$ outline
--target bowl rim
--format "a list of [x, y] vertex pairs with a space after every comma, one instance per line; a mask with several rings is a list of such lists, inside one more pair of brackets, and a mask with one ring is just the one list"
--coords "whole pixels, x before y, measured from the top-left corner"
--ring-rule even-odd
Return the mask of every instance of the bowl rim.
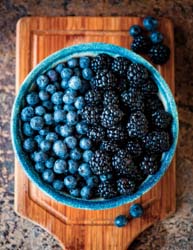
[[[179, 131], [179, 122], [177, 109], [173, 95], [169, 87], [161, 75], [149, 62], [139, 55], [123, 47], [107, 43], [91, 42], [93, 43], [82, 43], [67, 47], [57, 51], [47, 57], [34, 67], [26, 77], [21, 85], [13, 105], [11, 117], [11, 133], [13, 148], [19, 162], [28, 178], [45, 194], [51, 198], [63, 204], [75, 208], [93, 210], [100, 210], [114, 208], [133, 201], [139, 198], [150, 190], [163, 177], [171, 162], [175, 152], [177, 144]], [[30, 168], [29, 164], [21, 144], [21, 140], [19, 130], [19, 118], [20, 106], [22, 102], [23, 96], [34, 82], [38, 75], [46, 71], [61, 62], [65, 62], [68, 58], [89, 54], [93, 54], [106, 53], [115, 56], [122, 56], [127, 58], [134, 62], [144, 65], [152, 74], [158, 86], [159, 91], [167, 102], [167, 108], [168, 112], [172, 113], [173, 119], [171, 131], [172, 129], [173, 142], [168, 152], [163, 153], [161, 166], [158, 172], [154, 175], [149, 176], [141, 186], [138, 191], [131, 195], [121, 196], [106, 200], [102, 200], [98, 199], [94, 200], [84, 200], [79, 198], [75, 198], [65, 193], [56, 191], [50, 186], [43, 182], [36, 172]]]

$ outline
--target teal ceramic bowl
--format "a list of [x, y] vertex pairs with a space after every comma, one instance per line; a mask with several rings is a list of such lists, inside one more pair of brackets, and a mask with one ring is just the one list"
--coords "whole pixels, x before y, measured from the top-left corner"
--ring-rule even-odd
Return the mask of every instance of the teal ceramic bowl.
[[[152, 65], [140, 56], [124, 48], [110, 44], [100, 43], [88, 43], [84, 44], [80, 44], [63, 49], [51, 55], [45, 59], [34, 68], [25, 79], [14, 102], [12, 113], [11, 126], [11, 132], [13, 145], [15, 153], [24, 171], [30, 180], [42, 191], [51, 198], [63, 204], [76, 208], [94, 210], [100, 210], [113, 208], [127, 203], [132, 202], [150, 190], [164, 175], [171, 162], [174, 155], [177, 143], [179, 130], [178, 123], [178, 114], [174, 98], [169, 87], [160, 74]], [[23, 105], [23, 98], [38, 76], [59, 63], [67, 60], [72, 57], [87, 55], [95, 55], [101, 53], [106, 53], [112, 56], [120, 56], [125, 57], [134, 62], [142, 64], [149, 70], [158, 86], [160, 96], [167, 111], [173, 115], [172, 129], [173, 142], [169, 150], [163, 154], [161, 161], [161, 167], [157, 173], [148, 177], [145, 181], [139, 188], [137, 192], [132, 195], [122, 196], [107, 200], [98, 199], [92, 200], [83, 200], [79, 198], [75, 198], [62, 192], [56, 191], [50, 186], [42, 181], [42, 180], [34, 169], [27, 155], [24, 151], [22, 147], [20, 120], [20, 111]]]

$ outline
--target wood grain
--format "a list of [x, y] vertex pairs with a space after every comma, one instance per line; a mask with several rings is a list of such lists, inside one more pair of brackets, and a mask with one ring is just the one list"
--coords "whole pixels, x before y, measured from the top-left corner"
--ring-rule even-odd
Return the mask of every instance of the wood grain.
[[[101, 211], [89, 211], [71, 208], [60, 204], [52, 200], [35, 187], [27, 178], [17, 161], [15, 161], [15, 209], [18, 214], [40, 225], [55, 236], [66, 250], [126, 250], [132, 241], [144, 230], [154, 223], [174, 213], [175, 209], [176, 182], [175, 169], [175, 158], [165, 175], [155, 187], [135, 202], [140, 202], [146, 207], [145, 214], [142, 218], [131, 220], [128, 226], [120, 229], [113, 226], [114, 218], [118, 215], [123, 214], [127, 214], [131, 203], [117, 208]], [[16, 66], [16, 94], [22, 82], [31, 69], [44, 58], [50, 54], [60, 49], [70, 45], [84, 42], [104, 42], [111, 43], [128, 48], [130, 48], [131, 38], [128, 34], [128, 28], [133, 24], [141, 24], [141, 19], [136, 17], [36, 17], [27, 17], [20, 20], [17, 25]], [[171, 56], [168, 63], [158, 69], [169, 85], [174, 94], [174, 51], [173, 28], [172, 23], [165, 19], [160, 21], [160, 29], [167, 36], [166, 43], [171, 47]]]

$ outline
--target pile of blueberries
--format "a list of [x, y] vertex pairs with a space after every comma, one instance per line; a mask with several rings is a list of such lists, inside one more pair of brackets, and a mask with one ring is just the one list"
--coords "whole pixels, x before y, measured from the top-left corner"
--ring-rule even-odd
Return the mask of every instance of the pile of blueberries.
[[[170, 56], [170, 51], [169, 47], [164, 44], [163, 45], [164, 36], [161, 32], [157, 31], [158, 25], [158, 20], [153, 17], [149, 16], [147, 16], [143, 21], [143, 26], [145, 30], [144, 31], [142, 27], [138, 25], [132, 25], [129, 30], [129, 34], [133, 37], [133, 40], [131, 44], [131, 50], [132, 50], [137, 53], [147, 54], [151, 60], [154, 64], [161, 64], [159, 65], [165, 64], [168, 60]], [[147, 35], [147, 32], [149, 32], [149, 35]]]
[[140, 185], [149, 175], [158, 172], [162, 153], [170, 149], [171, 141], [170, 130], [172, 119], [171, 115], [166, 111], [158, 95], [158, 88], [148, 70], [142, 65], [131, 61], [123, 57], [113, 57], [107, 54], [99, 54], [94, 56], [75, 57], [57, 65], [38, 77], [24, 98], [24, 105], [21, 110], [21, 125], [23, 148], [32, 162], [31, 166], [38, 172], [43, 181], [59, 192], [67, 193], [74, 197], [85, 199], [101, 198], [108, 199], [122, 195], [129, 195], [137, 191]]

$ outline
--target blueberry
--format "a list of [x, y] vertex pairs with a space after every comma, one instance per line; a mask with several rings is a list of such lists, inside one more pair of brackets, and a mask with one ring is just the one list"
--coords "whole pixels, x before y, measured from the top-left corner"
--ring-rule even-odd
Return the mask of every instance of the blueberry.
[[46, 90], [50, 95], [51, 93], [51, 95], [55, 93], [57, 89], [55, 85], [53, 84], [49, 84], [46, 86]]
[[70, 104], [74, 103], [76, 95], [76, 92], [71, 91], [67, 91], [64, 95], [63, 98], [63, 102], [66, 104]]
[[55, 110], [54, 113], [54, 121], [57, 123], [61, 122], [65, 122], [66, 118], [66, 112], [63, 110]]
[[82, 83], [80, 77], [76, 76], [72, 76], [69, 80], [69, 87], [74, 90], [78, 90], [81, 89], [82, 85]]
[[54, 168], [53, 168], [55, 173], [60, 174], [67, 173], [68, 172], [67, 165], [66, 161], [62, 160], [63, 159], [59, 159], [57, 160], [56, 160], [54, 164]]
[[78, 64], [78, 59], [76, 58], [72, 58], [68, 60], [67, 63], [67, 64], [69, 68], [73, 68], [77, 67], [79, 63]]
[[40, 143], [40, 147], [43, 152], [47, 152], [51, 149], [52, 145], [52, 143], [50, 141], [44, 140]]
[[153, 17], [149, 16], [147, 16], [143, 21], [143, 25], [146, 30], [151, 31], [155, 30], [157, 28], [158, 24], [158, 20]]
[[80, 192], [80, 196], [81, 194], [82, 199], [90, 199], [92, 196], [92, 191], [91, 187], [87, 186], [86, 186], [82, 187], [82, 188]]
[[86, 180], [87, 185], [92, 188], [93, 187], [97, 187], [99, 182], [99, 180], [97, 176], [93, 175], [91, 176], [89, 176]]
[[59, 73], [61, 73], [62, 69], [63, 71], [64, 65], [63, 63], [59, 63], [55, 68], [55, 70]]
[[63, 102], [62, 98], [63, 100], [63, 92], [59, 91], [57, 93], [56, 91], [53, 95], [52, 93], [51, 99], [52, 103], [56, 104], [56, 105], [64, 103]]
[[70, 152], [70, 155], [71, 159], [77, 161], [75, 160], [80, 160], [82, 155], [81, 150], [77, 148], [74, 148], [76, 149], [72, 149]]
[[104, 182], [113, 178], [113, 175], [110, 173], [108, 174], [104, 175], [106, 174], [100, 175], [100, 179], [103, 183]]
[[91, 80], [91, 79], [93, 76], [93, 71], [89, 68], [84, 68], [82, 71], [82, 77], [86, 80]]
[[77, 140], [76, 137], [72, 136], [67, 136], [69, 137], [66, 137], [64, 141], [66, 144], [68, 148], [73, 149], [75, 148], [77, 144]]
[[69, 175], [65, 177], [64, 180], [64, 185], [69, 189], [74, 189], [76, 187], [77, 183], [77, 181], [75, 177], [71, 175]]
[[61, 88], [63, 89], [67, 89], [69, 87], [68, 82], [68, 80], [67, 79], [63, 79], [61, 82]]
[[40, 173], [42, 173], [45, 169], [45, 164], [42, 162], [37, 162], [34, 167], [35, 167], [35, 170]]
[[124, 215], [120, 215], [116, 217], [114, 221], [115, 226], [119, 227], [123, 227], [127, 225], [128, 223], [128, 218]]
[[63, 107], [60, 103], [59, 105], [54, 105], [53, 107], [54, 111], [61, 110], [63, 109]]
[[82, 76], [80, 68], [74, 68], [73, 70], [74, 74], [72, 75], [80, 77]]
[[53, 185], [52, 183], [54, 189], [58, 191], [60, 191], [64, 188], [64, 184], [63, 181], [59, 180], [57, 180], [53, 181]]
[[61, 72], [61, 78], [64, 79], [69, 80], [73, 73], [72, 69], [66, 68], [64, 68]]
[[75, 189], [70, 189], [69, 192], [71, 196], [75, 197], [79, 197], [80, 195], [80, 190], [77, 188], [73, 188]]
[[43, 101], [42, 104], [46, 109], [50, 111], [51, 110], [53, 109], [53, 103], [49, 100], [45, 101]]
[[37, 78], [36, 82], [39, 88], [39, 89], [43, 89], [47, 86], [49, 82], [49, 78], [45, 75], [41, 75]]
[[86, 122], [82, 121], [76, 124], [76, 130], [78, 134], [83, 135], [87, 133], [88, 131], [88, 126]]
[[52, 125], [54, 122], [53, 114], [47, 113], [44, 115], [44, 120], [46, 125]]
[[133, 37], [135, 37], [142, 33], [142, 28], [138, 25], [132, 25], [129, 30], [129, 34]]
[[151, 38], [152, 43], [157, 44], [162, 42], [164, 38], [163, 34], [162, 33], [157, 31], [153, 31], [150, 35], [150, 40]]
[[144, 211], [143, 207], [139, 204], [138, 203], [136, 204], [131, 205], [130, 210], [129, 208], [129, 213], [131, 217], [136, 218], [138, 218], [142, 216], [144, 212]]
[[34, 111], [33, 107], [29, 106], [28, 106], [24, 108], [23, 108], [21, 112], [21, 120], [24, 121], [30, 121], [30, 120], [34, 115]]
[[71, 174], [75, 174], [78, 170], [79, 165], [77, 161], [71, 160], [69, 160], [68, 163], [68, 170]]
[[83, 159], [85, 162], [89, 162], [91, 159], [94, 153], [90, 150], [87, 150], [83, 152]]
[[40, 131], [39, 129], [39, 134], [43, 136], [46, 136], [49, 132], [50, 131], [48, 127], [46, 127], [42, 128]]
[[41, 151], [35, 151], [34, 154], [34, 161], [37, 162], [45, 162], [47, 160], [48, 156], [45, 152]]
[[91, 140], [88, 138], [85, 137], [81, 139], [79, 143], [80, 148], [84, 150], [89, 150], [91, 148], [92, 144]]
[[37, 93], [33, 91], [34, 92], [29, 93], [26, 97], [26, 100], [29, 105], [34, 106], [39, 103], [39, 97]]
[[58, 135], [54, 132], [49, 132], [46, 136], [46, 140], [52, 142], [56, 142], [54, 141], [58, 140]]
[[83, 177], [87, 177], [91, 175], [92, 173], [88, 163], [83, 163], [79, 166], [78, 171], [79, 175]]
[[39, 146], [40, 144], [44, 139], [45, 138], [41, 135], [36, 135], [34, 138], [34, 139], [37, 143]]
[[73, 125], [77, 124], [78, 120], [78, 114], [77, 113], [73, 111], [69, 111], [66, 116], [67, 124], [69, 125]]
[[51, 81], [53, 82], [57, 81], [58, 77], [58, 73], [53, 69], [49, 70], [48, 69], [47, 74], [48, 76]]
[[51, 157], [47, 159], [45, 163], [46, 168], [53, 168], [54, 167], [55, 159], [54, 157]]
[[43, 171], [42, 176], [43, 180], [48, 183], [52, 183], [53, 182], [55, 177], [54, 173], [51, 169], [47, 169]]
[[66, 146], [64, 142], [60, 140], [58, 140], [54, 143], [53, 148], [53, 150], [56, 155], [61, 158], [64, 159], [67, 157], [67, 150]]
[[80, 97], [77, 97], [74, 103], [74, 105], [76, 108], [76, 109], [80, 110], [84, 108], [85, 104], [85, 101], [83, 96], [78, 96]]
[[76, 109], [73, 104], [65, 104], [63, 107], [64, 110], [68, 112], [69, 111], [75, 111]]
[[33, 152], [35, 150], [36, 146], [36, 141], [35, 140], [31, 138], [27, 138], [24, 142], [23, 145], [23, 149], [24, 147], [25, 151], [29, 152]]
[[29, 136], [35, 135], [34, 134], [34, 130], [33, 130], [28, 122], [25, 122], [23, 125], [23, 131], [24, 135]]
[[39, 116], [43, 116], [44, 115], [46, 111], [44, 107], [42, 106], [37, 106], [35, 109], [35, 114]]
[[39, 99], [43, 101], [45, 101], [49, 99], [50, 97], [49, 93], [47, 91], [43, 90], [42, 89], [39, 93]]
[[30, 123], [31, 128], [34, 130], [39, 130], [43, 128], [44, 124], [44, 119], [42, 117], [38, 116], [33, 116], [35, 117], [31, 118]]
[[85, 57], [81, 57], [79, 60], [79, 64], [80, 68], [88, 68], [90, 64], [90, 58], [86, 56]]
[[73, 134], [74, 128], [72, 126], [66, 125], [62, 125], [64, 126], [60, 126], [59, 134], [63, 137], [65, 137], [69, 136]]

